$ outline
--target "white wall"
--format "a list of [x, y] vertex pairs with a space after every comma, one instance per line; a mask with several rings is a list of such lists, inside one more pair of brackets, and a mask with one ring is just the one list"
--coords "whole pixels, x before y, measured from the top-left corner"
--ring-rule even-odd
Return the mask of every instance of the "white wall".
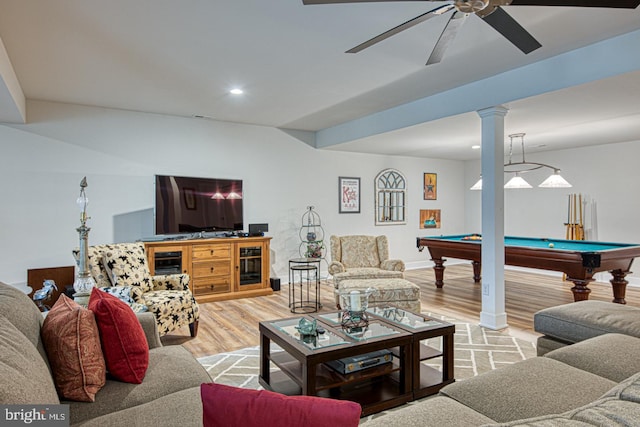
[[[527, 153], [527, 160], [551, 165], [561, 168], [561, 175], [574, 186], [567, 189], [544, 189], [536, 187], [552, 172], [548, 169], [526, 173], [522, 176], [535, 188], [522, 190], [505, 190], [505, 235], [557, 238], [565, 238], [568, 198], [568, 194], [581, 194], [586, 203], [583, 213], [587, 239], [623, 243], [640, 243], [640, 222], [637, 217], [640, 210], [640, 169], [637, 164], [640, 157], [640, 141], [636, 141], [541, 153]], [[481, 192], [468, 190], [478, 178], [480, 173], [480, 162], [467, 162], [465, 182], [466, 197], [465, 228], [467, 232], [479, 232], [481, 227], [480, 209], [481, 203]], [[640, 266], [635, 264], [636, 273], [626, 276], [630, 283], [640, 285]], [[605, 273], [597, 276], [599, 280], [610, 280], [609, 274]], [[519, 151], [513, 161], [519, 161]]]
[[[426, 253], [418, 253], [415, 243], [416, 236], [458, 233], [465, 231], [465, 165], [461, 162], [419, 158], [395, 157], [316, 150], [280, 130], [273, 128], [56, 103], [31, 101], [28, 106], [28, 125], [0, 125], [0, 201], [0, 281], [15, 284], [25, 283], [27, 269], [73, 265], [71, 250], [78, 245], [79, 212], [75, 204], [81, 178], [86, 175], [88, 181], [90, 245], [136, 239], [153, 234], [154, 174], [243, 179], [245, 228], [250, 223], [268, 222], [272, 241], [272, 275], [288, 278], [288, 258], [299, 256], [299, 228], [307, 205], [313, 205], [321, 216], [327, 237], [332, 234], [385, 234], [389, 236], [392, 257], [404, 259], [408, 266], [428, 265]], [[399, 169], [408, 179], [408, 224], [403, 226], [374, 226], [374, 178], [384, 168]], [[362, 189], [361, 214], [338, 214], [338, 176], [360, 177]], [[419, 209], [442, 209], [442, 228], [428, 231], [419, 229]], [[438, 200], [423, 201], [422, 178], [424, 172], [438, 173]]]

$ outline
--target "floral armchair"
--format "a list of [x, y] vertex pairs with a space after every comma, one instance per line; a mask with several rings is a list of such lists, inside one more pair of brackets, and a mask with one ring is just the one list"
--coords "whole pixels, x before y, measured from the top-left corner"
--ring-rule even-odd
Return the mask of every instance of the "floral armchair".
[[[88, 248], [89, 270], [98, 287], [108, 290], [122, 299], [124, 290], [133, 302], [132, 307], [143, 305], [154, 315], [160, 335], [164, 335], [184, 325], [189, 325], [191, 337], [196, 337], [199, 315], [199, 307], [189, 288], [189, 276], [185, 274], [179, 274], [151, 276], [143, 243], [120, 243], [118, 244], [96, 245]], [[79, 252], [77, 249], [72, 252], [77, 262], [79, 258]]]
[[403, 261], [389, 259], [388, 239], [385, 235], [377, 236], [351, 235], [349, 236], [330, 236], [331, 256], [331, 262], [329, 266], [329, 273], [333, 276], [335, 289], [336, 300], [339, 304], [338, 289], [341, 281], [346, 280], [386, 278], [404, 278], [405, 265]]

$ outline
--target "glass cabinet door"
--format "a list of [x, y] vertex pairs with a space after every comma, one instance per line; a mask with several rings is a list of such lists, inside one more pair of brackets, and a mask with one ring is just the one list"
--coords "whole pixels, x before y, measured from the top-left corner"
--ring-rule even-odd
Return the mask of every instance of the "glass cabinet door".
[[237, 271], [237, 282], [238, 290], [256, 289], [261, 288], [264, 280], [263, 257], [264, 247], [262, 243], [244, 243], [238, 244], [237, 263], [236, 267]]

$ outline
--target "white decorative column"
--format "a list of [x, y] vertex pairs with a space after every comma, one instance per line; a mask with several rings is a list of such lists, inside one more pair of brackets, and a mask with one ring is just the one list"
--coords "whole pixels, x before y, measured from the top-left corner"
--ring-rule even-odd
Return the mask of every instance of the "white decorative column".
[[481, 252], [482, 270], [482, 310], [480, 316], [480, 325], [492, 329], [501, 329], [507, 327], [507, 317], [505, 309], [504, 258], [504, 125], [504, 119], [508, 110], [501, 106], [497, 106], [477, 111], [481, 119], [482, 131], [482, 151], [481, 155], [482, 185], [482, 248]]

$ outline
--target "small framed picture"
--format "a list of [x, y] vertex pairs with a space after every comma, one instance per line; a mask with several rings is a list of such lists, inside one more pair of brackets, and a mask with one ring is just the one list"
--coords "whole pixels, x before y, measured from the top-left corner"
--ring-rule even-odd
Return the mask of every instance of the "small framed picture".
[[437, 173], [424, 173], [424, 200], [437, 200]]
[[184, 190], [184, 198], [186, 209], [191, 210], [196, 210], [196, 206], [195, 189], [193, 188], [189, 188], [185, 187]]
[[441, 209], [433, 209], [431, 210], [420, 210], [420, 229], [436, 228], [440, 228], [441, 224]]
[[339, 213], [360, 213], [360, 178], [350, 177], [339, 177]]

